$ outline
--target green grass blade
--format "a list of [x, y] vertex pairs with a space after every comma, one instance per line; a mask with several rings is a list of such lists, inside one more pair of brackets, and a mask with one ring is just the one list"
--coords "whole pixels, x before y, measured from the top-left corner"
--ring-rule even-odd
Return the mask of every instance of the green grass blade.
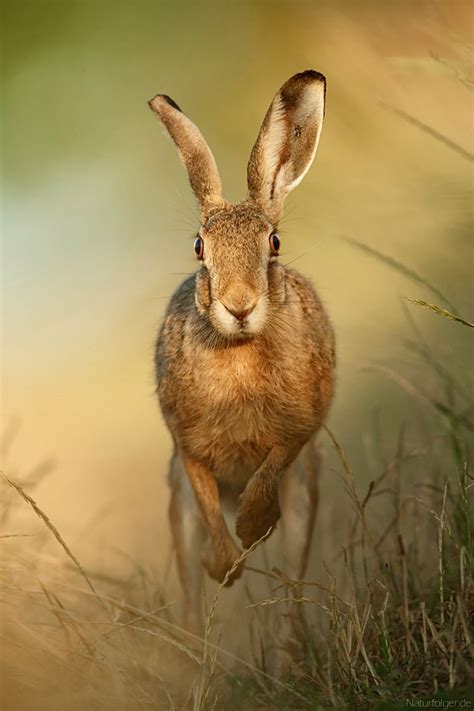
[[426, 308], [441, 316], [460, 323], [471, 328], [474, 328], [474, 324], [467, 321], [451, 312], [441, 308], [438, 306], [420, 299], [416, 299], [405, 297], [407, 301], [415, 304], [421, 307]]
[[474, 162], [474, 155], [463, 147], [459, 145], [443, 134], [434, 129], [413, 116], [391, 105], [384, 102], [379, 102], [379, 105], [384, 109], [398, 116], [407, 122], [416, 127], [433, 138], [442, 143], [456, 153], [469, 161]]
[[453, 315], [458, 316], [457, 310], [442, 292], [434, 286], [423, 277], [413, 270], [402, 263], [389, 256], [384, 254], [369, 246], [352, 238], [343, 236], [342, 239], [353, 246], [369, 255], [374, 257], [388, 266], [402, 274], [409, 279], [426, 287], [442, 301], [449, 309]]

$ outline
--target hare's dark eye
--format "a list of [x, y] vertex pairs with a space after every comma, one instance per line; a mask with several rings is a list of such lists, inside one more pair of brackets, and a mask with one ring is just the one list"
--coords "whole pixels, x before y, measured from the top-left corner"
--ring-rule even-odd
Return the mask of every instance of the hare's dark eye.
[[198, 258], [199, 259], [203, 259], [204, 249], [204, 242], [202, 238], [201, 237], [197, 237], [194, 243], [194, 250]]
[[276, 233], [272, 233], [269, 238], [271, 252], [273, 256], [277, 256], [281, 245], [281, 241], [279, 235]]

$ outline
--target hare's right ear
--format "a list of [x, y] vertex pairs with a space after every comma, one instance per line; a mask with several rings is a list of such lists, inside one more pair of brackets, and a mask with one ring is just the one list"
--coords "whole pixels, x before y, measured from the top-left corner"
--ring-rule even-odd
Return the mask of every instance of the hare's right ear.
[[222, 196], [222, 185], [214, 157], [210, 149], [199, 130], [170, 97], [163, 95], [158, 95], [148, 102], [150, 107], [160, 118], [177, 147], [181, 159], [187, 171], [191, 187], [198, 201], [203, 220], [216, 209], [222, 207], [224, 203]]
[[249, 199], [258, 205], [274, 225], [279, 221], [286, 195], [299, 184], [313, 162], [318, 144], [323, 123], [325, 100], [325, 76], [313, 70], [308, 70], [291, 77], [279, 90], [268, 110], [250, 157], [247, 172]]

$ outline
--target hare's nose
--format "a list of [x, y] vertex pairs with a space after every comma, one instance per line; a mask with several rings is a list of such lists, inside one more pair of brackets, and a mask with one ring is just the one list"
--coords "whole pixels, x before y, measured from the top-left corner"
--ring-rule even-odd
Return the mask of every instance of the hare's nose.
[[229, 306], [224, 303], [224, 306], [228, 312], [232, 314], [236, 319], [242, 322], [255, 309], [256, 302], [252, 302], [254, 303], [248, 304], [243, 307], [236, 308], [235, 306]]

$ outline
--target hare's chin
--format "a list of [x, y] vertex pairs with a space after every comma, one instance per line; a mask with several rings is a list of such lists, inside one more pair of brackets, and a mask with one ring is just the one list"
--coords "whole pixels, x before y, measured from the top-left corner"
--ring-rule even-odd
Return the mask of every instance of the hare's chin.
[[242, 323], [231, 314], [227, 310], [221, 302], [217, 301], [211, 307], [214, 326], [225, 336], [238, 339], [240, 338], [245, 339], [259, 334], [263, 329], [265, 325], [267, 313], [267, 304], [265, 299], [260, 299], [252, 313]]

